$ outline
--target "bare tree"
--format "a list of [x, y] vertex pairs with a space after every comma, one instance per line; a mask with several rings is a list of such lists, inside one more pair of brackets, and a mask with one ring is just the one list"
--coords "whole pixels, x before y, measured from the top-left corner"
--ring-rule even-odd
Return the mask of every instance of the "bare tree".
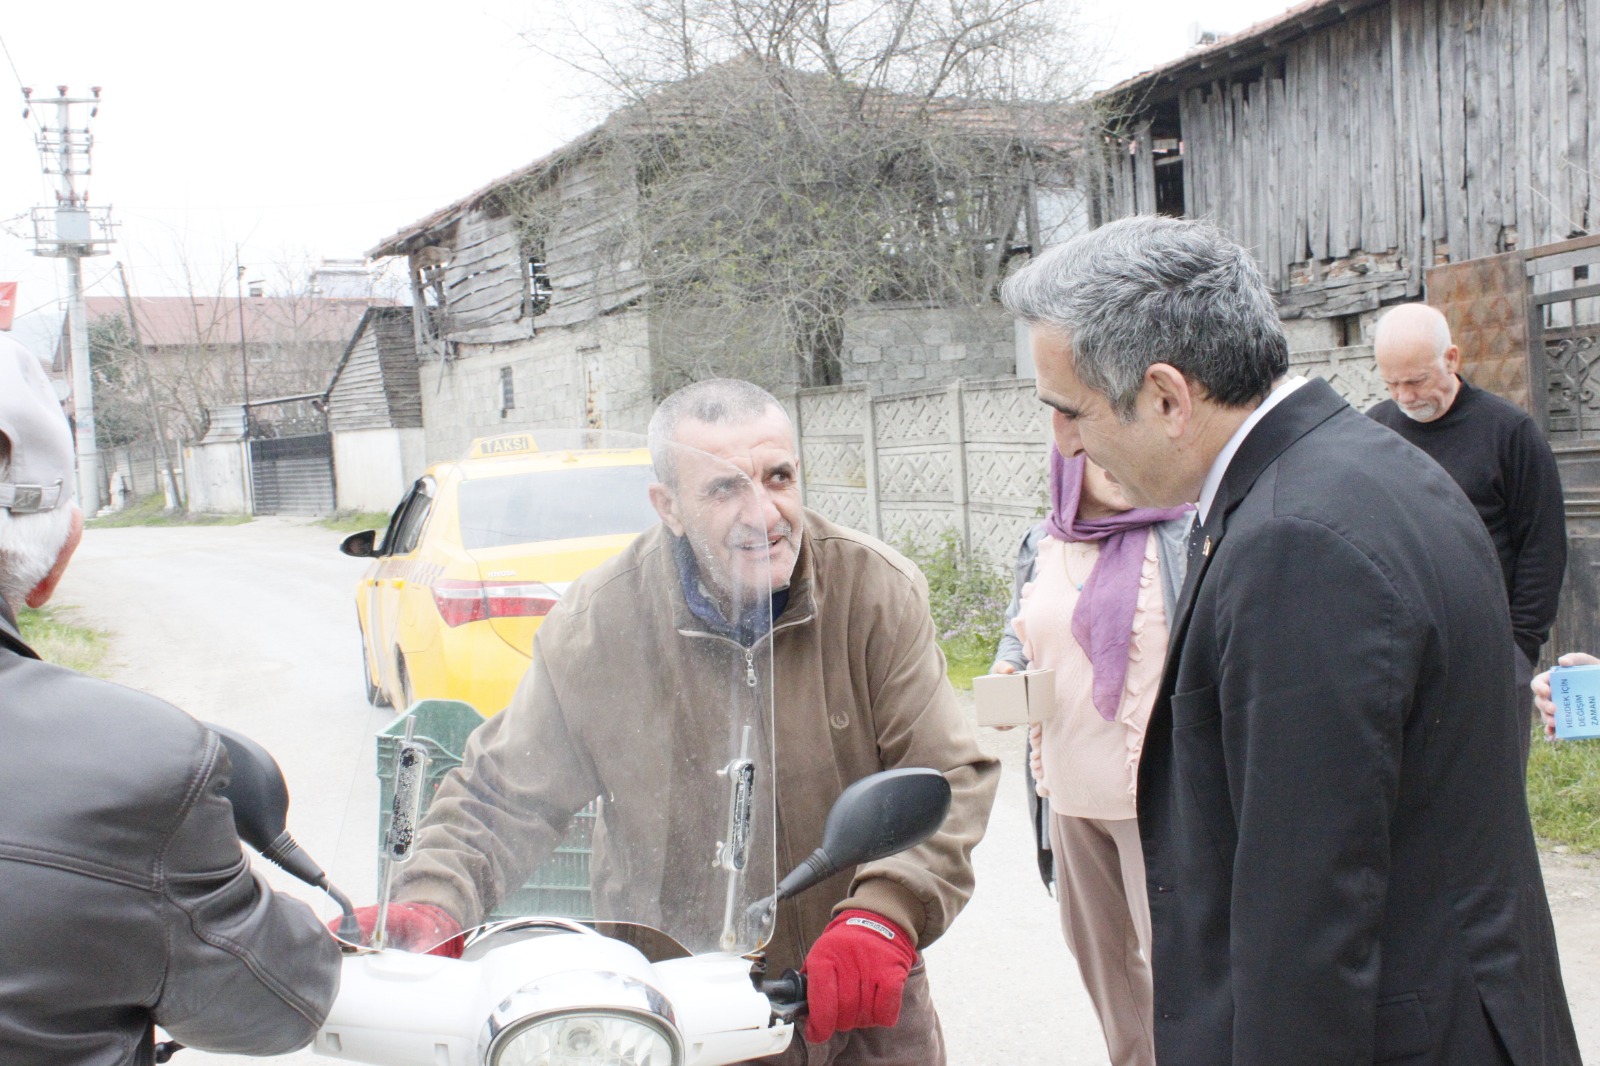
[[[1073, 184], [1082, 118], [1075, 108], [1092, 70], [1064, 0], [626, 0], [613, 10], [614, 31], [603, 37], [576, 26], [540, 46], [606, 85], [620, 106], [602, 128], [603, 156], [636, 186], [636, 206], [610, 248], [641, 266], [649, 283], [664, 388], [707, 373], [732, 372], [770, 383], [830, 384], [840, 380], [845, 315], [862, 304], [889, 301], [959, 308], [988, 305], [1010, 257], [1036, 240], [1035, 195], [1040, 186]], [[531, 196], [520, 209], [532, 229], [548, 225]]]
[[[208, 409], [243, 400], [247, 360], [250, 398], [256, 400], [322, 391], [358, 319], [362, 301], [329, 301], [311, 292], [309, 264], [287, 258], [270, 280], [273, 295], [239, 297], [231, 267], [203, 280], [185, 265], [188, 296], [120, 301], [117, 311], [99, 317], [91, 330], [91, 339], [100, 338], [104, 364], [97, 372], [97, 405], [127, 411], [125, 432], [154, 434], [158, 425], [181, 440], [199, 440], [208, 430]], [[241, 309], [244, 315], [245, 352], [241, 353]], [[128, 323], [129, 309], [141, 320]]]

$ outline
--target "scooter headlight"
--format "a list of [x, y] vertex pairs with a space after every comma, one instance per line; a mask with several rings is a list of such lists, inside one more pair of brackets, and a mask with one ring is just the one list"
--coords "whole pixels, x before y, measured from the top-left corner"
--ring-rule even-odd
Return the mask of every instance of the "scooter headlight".
[[682, 1060], [674, 1051], [673, 1042], [658, 1024], [636, 1016], [584, 1013], [527, 1020], [521, 1027], [508, 1032], [491, 1055], [492, 1066], [677, 1066]]
[[606, 972], [568, 971], [540, 979], [507, 997], [493, 1011], [481, 1041], [488, 1066], [681, 1066], [684, 1060], [683, 1045], [669, 1005], [657, 990], [629, 976]]

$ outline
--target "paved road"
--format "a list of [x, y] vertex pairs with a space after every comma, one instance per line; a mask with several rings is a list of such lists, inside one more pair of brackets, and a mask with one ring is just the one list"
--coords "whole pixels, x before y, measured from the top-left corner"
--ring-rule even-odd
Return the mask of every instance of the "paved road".
[[[361, 758], [391, 713], [369, 709], [363, 697], [352, 588], [364, 565], [335, 551], [341, 535], [294, 519], [264, 519], [234, 527], [91, 529], [57, 597], [85, 621], [113, 633], [109, 666], [115, 680], [153, 692], [203, 718], [238, 727], [261, 741], [280, 759], [293, 795], [291, 830], [325, 864], [336, 854], [358, 852], [340, 839], [372, 840], [375, 785]], [[1002, 758], [1006, 773], [988, 835], [976, 852], [978, 890], [952, 931], [927, 953], [954, 1066], [1024, 1063], [1101, 1066], [1107, 1062], [1097, 1024], [1059, 935], [1054, 901], [1046, 895], [1033, 868], [1020, 779], [1021, 732], [984, 732], [983, 743]], [[1600, 1018], [1580, 1008], [1600, 996], [1600, 873], [1586, 859], [1545, 857], [1569, 990], [1587, 1058], [1600, 1061]], [[190, 1066], [255, 1060], [187, 1052], [174, 1061]], [[305, 1066], [333, 1061], [303, 1053], [270, 1061]]]

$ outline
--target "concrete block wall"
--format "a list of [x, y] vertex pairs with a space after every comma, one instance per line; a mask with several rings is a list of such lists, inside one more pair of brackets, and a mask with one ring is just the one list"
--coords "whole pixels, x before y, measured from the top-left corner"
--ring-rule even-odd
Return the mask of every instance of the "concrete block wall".
[[842, 368], [844, 384], [867, 384], [879, 395], [945, 385], [958, 380], [999, 377], [1014, 374], [1016, 367], [1016, 333], [1011, 317], [999, 307], [973, 309], [879, 306], [855, 311], [846, 322]]
[[419, 428], [404, 429], [366, 429], [337, 432], [333, 434], [336, 493], [336, 507], [343, 510], [391, 511], [426, 466], [424, 431]]
[[[459, 456], [475, 436], [537, 428], [584, 428], [592, 417], [605, 429], [643, 433], [653, 406], [644, 313], [619, 315], [598, 327], [552, 329], [526, 341], [499, 345], [461, 345], [454, 360], [424, 362], [420, 375], [428, 463]], [[502, 409], [502, 369], [507, 366], [512, 372], [514, 407]]]

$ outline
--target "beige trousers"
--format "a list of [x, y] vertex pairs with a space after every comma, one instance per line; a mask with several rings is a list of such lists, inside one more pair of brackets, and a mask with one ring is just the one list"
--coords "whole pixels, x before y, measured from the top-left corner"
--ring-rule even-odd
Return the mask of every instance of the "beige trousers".
[[1050, 830], [1063, 932], [1101, 1024], [1112, 1066], [1154, 1066], [1152, 984], [1150, 964], [1151, 923], [1143, 859], [1136, 819], [1098, 820], [1050, 813]]
[[836, 1033], [823, 1044], [808, 1044], [803, 1037], [804, 1020], [797, 1022], [792, 1043], [784, 1053], [750, 1061], [767, 1066], [945, 1066], [946, 1061], [941, 1029], [932, 1001], [923, 961], [920, 956], [908, 975], [903, 991], [901, 1012], [898, 1023], [893, 1028], [868, 1028]]

